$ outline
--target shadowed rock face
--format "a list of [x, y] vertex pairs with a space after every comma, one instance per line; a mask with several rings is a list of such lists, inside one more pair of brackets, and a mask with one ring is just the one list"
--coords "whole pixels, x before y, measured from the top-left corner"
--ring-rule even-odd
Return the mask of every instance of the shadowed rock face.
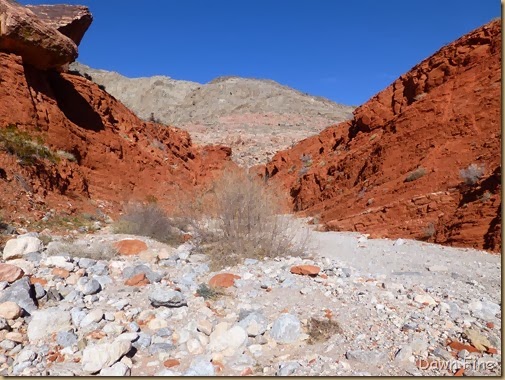
[[50, 26], [58, 30], [59, 32], [73, 40], [76, 45], [79, 45], [85, 33], [91, 24], [93, 19], [88, 7], [63, 4], [56, 5], [27, 5], [27, 8], [33, 12], [37, 17]]
[[23, 57], [23, 62], [34, 66], [41, 69], [57, 68], [62, 66], [75, 60], [77, 56], [77, 46], [73, 41], [34, 15], [32, 11], [10, 0], [0, 0], [0, 51], [14, 53]]
[[[409, 237], [438, 243], [497, 251], [501, 250], [501, 159], [500, 155], [501, 27], [500, 20], [496, 20], [447, 45], [400, 77], [389, 86], [354, 111], [354, 118], [350, 121], [329, 127], [318, 135], [302, 141], [291, 149], [280, 152], [266, 166], [257, 168], [261, 174], [284, 185], [291, 195], [294, 210], [318, 216], [328, 229], [366, 232], [378, 237]], [[466, 184], [461, 172], [473, 164], [480, 168], [472, 184]]]

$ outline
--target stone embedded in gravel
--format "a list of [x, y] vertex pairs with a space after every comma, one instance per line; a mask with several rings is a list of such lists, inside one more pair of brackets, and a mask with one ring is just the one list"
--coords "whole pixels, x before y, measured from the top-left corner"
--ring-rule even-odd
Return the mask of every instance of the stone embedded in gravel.
[[35, 360], [37, 356], [37, 353], [31, 349], [24, 349], [17, 355], [16, 360], [18, 363], [27, 362], [31, 362]]
[[121, 359], [121, 357], [128, 353], [132, 347], [131, 342], [124, 340], [120, 341], [115, 341], [111, 343], [106, 343], [88, 346], [84, 349], [81, 362], [84, 371], [92, 374], [98, 372], [104, 368], [109, 367]]
[[268, 326], [268, 321], [264, 315], [259, 311], [254, 311], [246, 315], [243, 319], [239, 319], [238, 325], [244, 328], [250, 337], [255, 337], [264, 333]]
[[149, 354], [152, 355], [158, 354], [162, 352], [165, 352], [170, 351], [175, 349], [175, 346], [170, 343], [166, 342], [164, 343], [153, 343], [149, 346], [148, 351]]
[[30, 313], [38, 309], [34, 300], [35, 298], [34, 290], [27, 277], [23, 277], [13, 283], [1, 293], [0, 302], [12, 301], [16, 303], [27, 312]]
[[10, 320], [12, 320], [16, 319], [20, 317], [22, 313], [22, 309], [14, 302], [10, 301], [8, 301], [1, 304], [0, 305], [0, 317]]
[[149, 284], [150, 282], [146, 277], [145, 273], [139, 273], [127, 279], [124, 283], [125, 285], [130, 286], [144, 286]]
[[232, 356], [245, 346], [247, 339], [247, 332], [240, 325], [236, 325], [228, 329], [228, 323], [222, 322], [216, 326], [214, 330], [210, 335], [210, 339], [208, 347], [208, 350], [212, 352], [223, 352], [223, 355], [228, 356]]
[[408, 345], [404, 346], [396, 353], [395, 358], [394, 360], [397, 362], [408, 362], [413, 354], [412, 347]]
[[83, 277], [78, 280], [78, 281], [76, 285], [76, 289], [81, 292], [85, 295], [92, 295], [97, 293], [101, 291], [102, 289], [101, 285], [100, 284], [97, 280], [87, 277]]
[[14, 331], [12, 331], [5, 334], [5, 338], [13, 341], [17, 343], [22, 343], [24, 340], [24, 336], [22, 333]]
[[350, 360], [365, 364], [379, 364], [388, 361], [387, 353], [379, 351], [357, 350], [351, 350], [346, 352], [346, 359]]
[[123, 278], [127, 278], [127, 279], [139, 274], [143, 273], [150, 283], [155, 283], [160, 281], [163, 277], [161, 274], [155, 272], [150, 268], [146, 265], [142, 264], [143, 265], [137, 265], [133, 267], [128, 267], [123, 270]]
[[75, 334], [71, 331], [59, 331], [56, 338], [57, 344], [63, 347], [67, 347], [72, 346], [77, 344], [78, 338], [76, 334]]
[[301, 324], [298, 318], [291, 314], [285, 313], [275, 320], [273, 324], [270, 332], [270, 336], [278, 343], [287, 344], [295, 342], [300, 338], [301, 332]]
[[131, 372], [130, 368], [122, 362], [118, 362], [112, 365], [112, 366], [101, 369], [99, 373], [99, 376], [130, 376], [130, 372]]
[[86, 269], [96, 264], [97, 262], [98, 261], [93, 259], [87, 258], [80, 258], [78, 262], [78, 267]]
[[74, 270], [75, 266], [74, 264], [70, 262], [70, 258], [66, 256], [49, 256], [44, 260], [44, 264], [49, 267], [55, 267], [64, 269], [70, 272]]
[[47, 309], [37, 310], [32, 313], [32, 318], [28, 325], [27, 332], [28, 338], [30, 342], [35, 342], [48, 336], [54, 332], [65, 331], [71, 329], [71, 317], [70, 312], [61, 309], [57, 307], [52, 307]]
[[281, 363], [279, 364], [279, 368], [277, 371], [275, 375], [278, 376], [289, 376], [293, 375], [296, 370], [301, 367], [300, 363], [292, 361], [290, 362], [285, 363]]
[[437, 305], [437, 303], [430, 295], [426, 294], [416, 294], [414, 297], [414, 301], [419, 303], [421, 304], [425, 304], [431, 306]]
[[63, 279], [69, 278], [70, 272], [62, 268], [56, 268], [58, 267], [54, 268], [53, 267], [52, 273], [54, 276], [59, 277]]
[[11, 239], [7, 241], [3, 250], [3, 259], [7, 261], [13, 259], [22, 258], [26, 254], [41, 251], [43, 247], [42, 241], [36, 237], [28, 236], [20, 236], [15, 239]]
[[197, 325], [197, 329], [201, 332], [208, 336], [212, 333], [212, 330], [213, 326], [211, 322], [207, 320], [200, 320]]
[[468, 308], [474, 317], [479, 318], [485, 320], [491, 320], [495, 319], [497, 314], [500, 313], [501, 309], [500, 305], [492, 302], [484, 301], [473, 301], [468, 304]]
[[5, 281], [9, 283], [11, 283], [19, 279], [24, 275], [24, 271], [20, 268], [14, 265], [2, 263], [0, 263], [0, 281]]
[[156, 307], [164, 306], [169, 307], [175, 307], [188, 306], [185, 298], [181, 292], [174, 290], [166, 290], [161, 288], [157, 288], [150, 293], [148, 297], [152, 305]]
[[79, 326], [81, 327], [85, 327], [91, 325], [92, 323], [96, 323], [102, 320], [103, 316], [104, 316], [103, 311], [104, 310], [98, 309], [93, 309], [80, 321]]
[[115, 338], [116, 341], [122, 340], [126, 340], [132, 342], [136, 341], [139, 337], [139, 334], [135, 332], [126, 332], [128, 333], [124, 333]]
[[320, 268], [318, 266], [310, 265], [298, 265], [300, 266], [295, 266], [291, 267], [290, 272], [294, 274], [303, 275], [315, 276], [320, 272]]
[[115, 336], [121, 334], [124, 330], [124, 326], [114, 322], [110, 322], [103, 326], [102, 331], [107, 334], [109, 335], [113, 335]]
[[119, 255], [129, 256], [132, 255], [136, 255], [143, 251], [147, 250], [148, 248], [147, 244], [141, 240], [135, 239], [125, 239], [114, 243], [114, 247], [117, 249]]
[[197, 356], [192, 360], [188, 369], [184, 374], [184, 376], [215, 376], [215, 369], [209, 358], [205, 356]]
[[241, 277], [237, 275], [229, 273], [222, 273], [214, 275], [209, 282], [209, 286], [214, 287], [221, 287], [226, 288], [231, 287], [234, 285], [235, 279], [240, 279]]

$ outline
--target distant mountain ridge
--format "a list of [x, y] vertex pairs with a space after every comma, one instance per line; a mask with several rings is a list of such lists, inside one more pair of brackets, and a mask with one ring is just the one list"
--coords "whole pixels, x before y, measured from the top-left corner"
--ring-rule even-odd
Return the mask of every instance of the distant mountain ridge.
[[301, 140], [317, 133], [326, 127], [352, 118], [354, 107], [338, 104], [322, 97], [308, 95], [269, 79], [256, 79], [233, 76], [220, 76], [205, 84], [159, 76], [139, 78], [128, 78], [118, 73], [95, 69], [75, 61], [69, 68], [91, 78], [96, 83], [105, 87], [106, 91], [118, 99], [139, 117], [145, 120], [153, 119], [161, 123], [178, 127], [189, 131], [193, 140], [198, 144], [225, 144], [232, 148], [232, 159], [239, 164], [246, 167], [267, 162], [278, 151], [289, 147]]

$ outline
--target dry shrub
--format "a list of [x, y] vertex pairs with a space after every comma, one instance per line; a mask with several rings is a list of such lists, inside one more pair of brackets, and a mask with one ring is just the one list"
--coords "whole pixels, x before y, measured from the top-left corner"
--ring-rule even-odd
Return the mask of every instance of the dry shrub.
[[117, 256], [117, 251], [111, 243], [95, 242], [90, 243], [85, 241], [76, 241], [74, 237], [69, 236], [67, 238], [56, 241], [50, 241], [46, 246], [46, 250], [45, 252], [47, 256], [67, 256], [92, 259], [97, 260], [103, 260], [108, 261]]
[[471, 164], [465, 169], [461, 169], [460, 172], [460, 177], [464, 180], [465, 184], [469, 185], [473, 185], [477, 183], [484, 173], [484, 169], [483, 167], [476, 164]]
[[404, 181], [405, 182], [409, 182], [414, 181], [422, 177], [426, 174], [426, 172], [425, 168], [421, 167], [418, 168], [408, 174]]
[[190, 207], [185, 206], [185, 215], [192, 215], [190, 224], [202, 252], [209, 255], [212, 269], [221, 269], [226, 266], [232, 266], [239, 263], [246, 258], [262, 259], [288, 255], [297, 256], [301, 255], [305, 250], [308, 234], [302, 235], [292, 218], [281, 215], [286, 206], [285, 199], [279, 196], [280, 192], [266, 186], [262, 180], [243, 171], [230, 169], [226, 171], [218, 178], [214, 182], [211, 189], [202, 196], [193, 201]]
[[130, 203], [125, 207], [125, 212], [113, 226], [114, 233], [136, 235], [149, 237], [161, 242], [171, 244], [178, 244], [182, 243], [182, 234], [180, 230], [174, 226], [173, 220], [167, 214], [157, 203], [149, 203], [145, 204], [139, 203]]
[[338, 322], [331, 319], [323, 320], [316, 319], [312, 317], [309, 321], [308, 326], [309, 344], [314, 344], [318, 342], [322, 342], [326, 341], [336, 334], [342, 334], [343, 331]]

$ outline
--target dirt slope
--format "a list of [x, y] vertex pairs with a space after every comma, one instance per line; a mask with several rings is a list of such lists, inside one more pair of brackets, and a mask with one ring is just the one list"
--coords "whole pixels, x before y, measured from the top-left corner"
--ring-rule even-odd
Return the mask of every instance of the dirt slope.
[[[329, 127], [316, 136], [305, 139], [291, 149], [280, 152], [264, 167], [255, 168], [260, 174], [284, 185], [291, 195], [294, 210], [317, 216], [325, 225], [327, 229], [366, 232], [375, 236], [416, 238], [449, 245], [481, 248], [492, 251], [501, 250], [501, 154], [500, 96], [501, 86], [501, 20], [495, 20], [446, 46], [413, 68], [367, 102], [355, 110], [353, 120]], [[473, 163], [482, 170], [482, 175], [471, 185], [466, 185], [459, 172]], [[414, 180], [411, 173], [417, 171], [425, 174]]]
[[[225, 147], [195, 148], [187, 132], [178, 129], [141, 121], [121, 103], [90, 81], [80, 76], [41, 70], [22, 64], [22, 58], [13, 54], [0, 53], [0, 161], [0, 206], [4, 220], [17, 220], [19, 215], [36, 220], [51, 208], [63, 211], [101, 210], [113, 214], [120, 208], [122, 202], [155, 197], [163, 204], [170, 204], [174, 199], [174, 190], [196, 189], [212, 176], [213, 171], [229, 161], [230, 149]], [[39, 158], [33, 158], [29, 146], [39, 149], [36, 154]]]

